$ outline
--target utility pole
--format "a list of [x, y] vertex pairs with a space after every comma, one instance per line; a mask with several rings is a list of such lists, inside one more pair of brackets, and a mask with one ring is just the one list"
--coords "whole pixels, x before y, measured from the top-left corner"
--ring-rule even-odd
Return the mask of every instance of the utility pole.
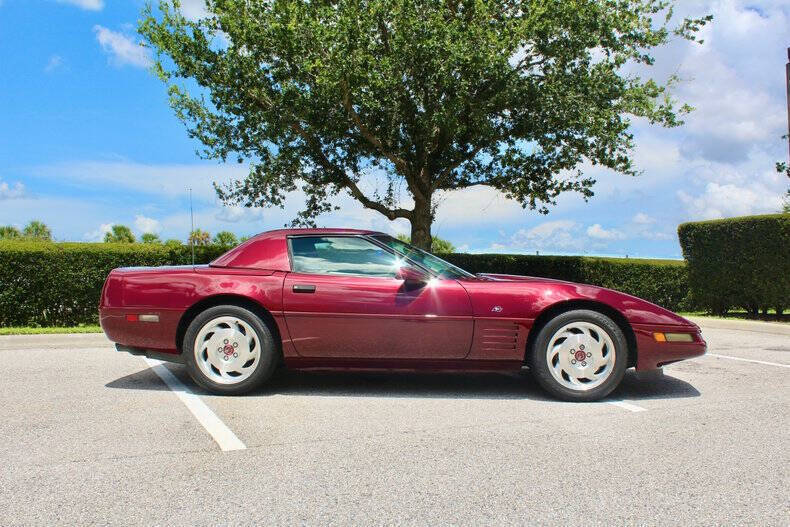
[[[786, 65], [786, 81], [787, 101], [788, 123], [788, 151], [790, 156], [790, 47], [787, 48], [788, 58], [788, 62]], [[790, 157], [788, 159], [790, 162]]]

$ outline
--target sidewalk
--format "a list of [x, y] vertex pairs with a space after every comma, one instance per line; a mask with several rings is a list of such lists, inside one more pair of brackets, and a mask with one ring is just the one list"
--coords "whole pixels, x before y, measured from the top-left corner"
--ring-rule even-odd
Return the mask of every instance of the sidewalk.
[[784, 335], [790, 336], [790, 324], [775, 322], [756, 321], [735, 319], [723, 319], [707, 317], [685, 317], [697, 324], [703, 329], [724, 329], [756, 332], [769, 334]]

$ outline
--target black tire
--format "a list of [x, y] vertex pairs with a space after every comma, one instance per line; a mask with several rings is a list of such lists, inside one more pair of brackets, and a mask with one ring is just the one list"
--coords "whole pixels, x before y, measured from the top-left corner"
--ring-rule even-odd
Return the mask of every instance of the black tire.
[[[221, 395], [239, 395], [247, 393], [260, 387], [271, 377], [280, 362], [280, 352], [270, 328], [256, 315], [247, 309], [233, 305], [222, 305], [209, 308], [197, 315], [190, 324], [185, 334], [182, 349], [185, 364], [190, 376], [197, 384], [213, 393]], [[195, 341], [204, 325], [216, 318], [226, 316], [235, 317], [241, 320], [251, 327], [256, 333], [260, 344], [259, 357], [254, 370], [246, 379], [234, 384], [225, 384], [212, 380], [201, 369], [197, 363], [197, 358], [195, 352]]]
[[[628, 365], [628, 344], [621, 328], [610, 318], [596, 311], [588, 310], [572, 310], [557, 315], [538, 330], [538, 334], [529, 353], [529, 362], [532, 375], [541, 387], [555, 397], [567, 401], [587, 402], [600, 400], [610, 394], [621, 383]], [[547, 360], [549, 341], [555, 333], [565, 326], [575, 322], [587, 322], [597, 325], [606, 332], [614, 345], [614, 365], [609, 375], [603, 383], [587, 390], [578, 390], [567, 387], [559, 382], [552, 374]]]

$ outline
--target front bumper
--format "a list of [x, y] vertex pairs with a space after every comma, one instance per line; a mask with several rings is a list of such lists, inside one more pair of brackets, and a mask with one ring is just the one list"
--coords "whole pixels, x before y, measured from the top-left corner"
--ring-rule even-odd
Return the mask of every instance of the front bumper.
[[[637, 370], [652, 370], [671, 363], [696, 357], [705, 354], [707, 346], [698, 327], [694, 326], [646, 325], [634, 325], [633, 328], [636, 339], [637, 349]], [[655, 332], [662, 333], [690, 333], [693, 337], [693, 342], [657, 342], [653, 336]]]

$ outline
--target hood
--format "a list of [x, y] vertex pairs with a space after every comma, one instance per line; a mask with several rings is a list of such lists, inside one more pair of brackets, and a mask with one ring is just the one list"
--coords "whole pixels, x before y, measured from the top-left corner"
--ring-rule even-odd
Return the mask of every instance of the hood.
[[486, 273], [477, 273], [475, 276], [480, 279], [501, 282], [542, 282], [565, 283], [573, 283], [566, 281], [542, 277], [537, 277], [521, 275]]

